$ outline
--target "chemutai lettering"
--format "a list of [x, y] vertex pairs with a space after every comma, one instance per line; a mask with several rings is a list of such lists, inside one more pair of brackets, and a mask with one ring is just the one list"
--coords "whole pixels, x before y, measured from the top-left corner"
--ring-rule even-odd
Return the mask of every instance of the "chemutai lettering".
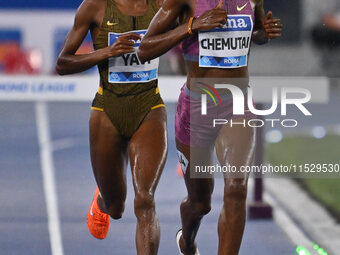
[[205, 49], [206, 50], [216, 50], [214, 51], [223, 50], [230, 50], [245, 49], [249, 48], [250, 38], [251, 37], [237, 37], [233, 38], [206, 38], [201, 41], [201, 48]]

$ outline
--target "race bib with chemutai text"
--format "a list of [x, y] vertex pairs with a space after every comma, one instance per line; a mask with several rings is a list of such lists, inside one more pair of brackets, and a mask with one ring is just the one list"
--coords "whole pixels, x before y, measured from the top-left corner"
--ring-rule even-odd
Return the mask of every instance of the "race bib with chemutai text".
[[203, 31], [199, 32], [199, 67], [224, 68], [237, 68], [247, 66], [248, 62], [248, 55], [250, 47], [253, 28], [253, 21], [250, 15], [229, 15], [226, 23], [223, 27], [214, 29], [207, 31]]
[[[154, 59], [146, 62], [142, 64], [137, 55], [137, 50], [140, 44], [140, 39], [134, 43], [135, 52], [122, 55], [123, 56], [113, 57], [109, 59], [109, 75], [108, 79], [110, 83], [139, 83], [148, 82], [154, 80], [158, 78], [158, 74], [159, 58]], [[116, 41], [123, 33], [118, 33], [110, 32], [108, 37], [109, 41], [109, 46], [113, 45]], [[141, 39], [145, 34], [147, 30], [140, 30], [136, 31], [130, 31], [140, 35]]]

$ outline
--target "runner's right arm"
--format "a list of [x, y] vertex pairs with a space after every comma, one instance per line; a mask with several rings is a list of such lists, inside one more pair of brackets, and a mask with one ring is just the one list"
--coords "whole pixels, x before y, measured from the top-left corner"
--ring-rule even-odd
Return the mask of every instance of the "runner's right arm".
[[99, 6], [97, 2], [93, 0], [85, 0], [79, 8], [76, 15], [73, 27], [68, 34], [63, 47], [58, 57], [56, 68], [57, 73], [61, 75], [70, 74], [81, 72], [86, 70], [111, 57], [117, 56], [134, 51], [133, 44], [135, 43], [131, 40], [139, 40], [139, 35], [132, 33], [126, 34], [119, 37], [114, 45], [91, 52], [92, 53], [77, 55], [75, 54], [86, 36], [91, 27], [95, 25], [94, 18], [99, 11]]
[[[192, 0], [165, 0], [161, 8], [151, 22], [147, 32], [142, 41], [139, 47], [138, 54], [139, 59], [143, 62], [159, 57], [183, 40], [189, 36], [188, 29], [188, 20], [192, 11]], [[225, 25], [227, 16], [226, 11], [222, 9], [220, 3], [217, 7], [204, 13], [193, 21], [192, 27], [192, 31], [195, 32], [206, 30]], [[180, 24], [175, 26], [174, 24]]]

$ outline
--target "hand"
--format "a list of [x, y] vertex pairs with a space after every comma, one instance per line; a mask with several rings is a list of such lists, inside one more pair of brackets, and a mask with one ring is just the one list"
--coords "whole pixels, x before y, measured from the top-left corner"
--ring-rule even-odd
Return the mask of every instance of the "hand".
[[263, 21], [263, 26], [265, 30], [266, 37], [270, 39], [275, 39], [282, 36], [282, 25], [279, 18], [276, 18], [272, 17], [272, 13], [270, 10], [266, 15]]
[[223, 27], [227, 20], [227, 14], [226, 10], [222, 9], [223, 4], [222, 0], [220, 0], [218, 5], [213, 9], [207, 11], [193, 21], [192, 30], [195, 31], [207, 31], [217, 27]]
[[134, 42], [142, 38], [137, 34], [135, 33], [127, 33], [118, 37], [115, 43], [111, 46], [110, 47], [110, 55], [111, 57], [115, 57], [123, 55], [127, 53], [130, 53], [135, 52], [135, 48], [132, 46], [136, 43]]

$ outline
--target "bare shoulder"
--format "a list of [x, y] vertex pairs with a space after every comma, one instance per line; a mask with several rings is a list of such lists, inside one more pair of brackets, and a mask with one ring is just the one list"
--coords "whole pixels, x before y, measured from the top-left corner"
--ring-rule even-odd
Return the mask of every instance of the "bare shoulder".
[[75, 20], [75, 25], [79, 25], [86, 24], [90, 25], [96, 23], [98, 23], [98, 15], [103, 9], [104, 11], [107, 1], [108, 0], [83, 0], [83, 1], [77, 10]]
[[83, 0], [77, 11], [77, 14], [81, 14], [88, 15], [94, 14], [94, 15], [99, 11], [100, 11], [102, 7], [106, 5], [107, 0]]
[[80, 6], [95, 8], [98, 8], [104, 4], [108, 4], [107, 3], [108, 0], [83, 0]]

